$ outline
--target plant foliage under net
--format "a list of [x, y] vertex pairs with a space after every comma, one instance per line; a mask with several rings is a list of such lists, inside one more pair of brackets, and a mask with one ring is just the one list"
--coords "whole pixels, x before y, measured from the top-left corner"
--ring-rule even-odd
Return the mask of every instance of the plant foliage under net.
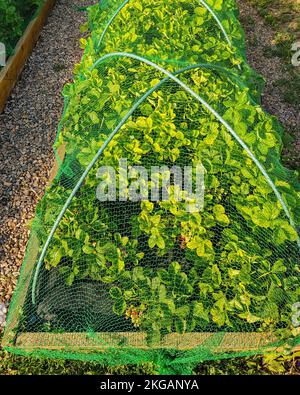
[[[22, 272], [11, 306], [3, 343], [6, 348], [17, 353], [100, 361], [110, 364], [156, 362], [164, 372], [188, 372], [196, 362], [294, 347], [299, 342], [298, 333], [292, 320], [293, 308], [300, 298], [299, 247], [300, 189], [296, 173], [284, 168], [280, 161], [283, 131], [276, 119], [263, 111], [259, 103], [262, 87], [261, 78], [246, 64], [243, 32], [239, 23], [235, 1], [212, 0], [208, 1], [165, 0], [107, 1], [89, 8], [88, 38], [81, 41], [85, 51], [81, 64], [75, 68], [75, 82], [64, 87], [65, 107], [55, 145], [59, 167], [55, 177], [38, 207]], [[147, 195], [135, 201], [123, 200], [121, 188], [117, 187], [115, 200], [99, 201], [96, 191], [102, 181], [112, 184], [107, 173], [99, 175], [99, 169], [105, 166], [118, 167], [122, 158], [126, 158], [128, 171], [134, 184], [138, 176], [131, 169], [140, 165], [149, 172], [162, 165], [168, 168], [203, 165], [205, 190], [203, 210], [187, 210], [194, 200], [170, 182], [168, 190], [171, 199], [154, 201]], [[163, 169], [157, 176], [159, 184], [171, 172]], [[123, 176], [117, 174], [117, 185]]]

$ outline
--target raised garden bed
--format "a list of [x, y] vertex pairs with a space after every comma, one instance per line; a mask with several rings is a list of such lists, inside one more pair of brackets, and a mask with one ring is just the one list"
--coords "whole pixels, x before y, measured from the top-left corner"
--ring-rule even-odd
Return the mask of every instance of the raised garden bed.
[[[222, 17], [227, 30], [226, 38], [211, 8], [179, 0], [187, 22], [172, 13], [174, 4], [144, 0], [133, 5], [107, 3], [90, 9], [91, 38], [81, 41], [86, 50], [74, 83], [67, 85], [64, 91], [67, 103], [55, 147], [62, 150], [53, 181], [38, 209], [18, 288], [12, 303], [3, 345], [12, 352], [126, 363], [129, 354], [137, 362], [150, 358], [160, 358], [170, 365], [166, 351], [179, 355], [172, 363], [178, 364], [187, 359], [193, 363], [199, 360], [272, 351], [299, 344], [298, 332], [289, 323], [291, 304], [297, 302], [298, 288], [299, 237], [297, 230], [298, 195], [299, 187], [295, 175], [280, 164], [282, 129], [275, 119], [264, 113], [258, 103], [259, 79], [244, 62], [242, 35], [236, 16], [235, 2], [208, 2]], [[142, 164], [148, 169], [156, 164], [183, 165], [200, 158], [204, 163], [207, 188], [204, 213], [187, 214], [185, 203], [140, 201], [134, 202], [99, 202], [95, 194], [98, 184], [97, 169], [104, 165], [114, 165], [125, 156], [131, 165]], [[142, 34], [146, 21], [153, 22], [151, 33]], [[188, 34], [195, 35], [195, 44], [191, 49]], [[175, 23], [169, 33], [169, 20]], [[186, 26], [191, 28], [183, 33], [179, 31]]]
[[43, 26], [56, 0], [46, 0], [43, 6], [41, 6], [40, 11], [36, 17], [30, 22], [21, 38], [17, 44], [13, 55], [8, 60], [6, 66], [0, 69], [0, 113], [4, 110], [5, 104], [13, 89], [24, 67], [26, 62], [32, 51], [37, 41]]

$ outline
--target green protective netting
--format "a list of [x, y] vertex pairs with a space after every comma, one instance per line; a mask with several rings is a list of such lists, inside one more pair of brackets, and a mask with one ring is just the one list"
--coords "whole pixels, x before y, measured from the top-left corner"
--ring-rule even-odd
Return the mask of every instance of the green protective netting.
[[[207, 1], [208, 7], [202, 1], [168, 0], [128, 1], [105, 1], [89, 8], [89, 37], [81, 42], [85, 49], [82, 63], [75, 68], [75, 82], [64, 87], [65, 107], [55, 144], [58, 167], [56, 175], [38, 206], [20, 278], [11, 304], [3, 341], [4, 348], [17, 354], [88, 360], [114, 365], [155, 362], [163, 373], [188, 373], [200, 361], [272, 352], [287, 352], [299, 343], [299, 333], [293, 314], [300, 299], [299, 248], [300, 187], [295, 173], [283, 167], [280, 161], [283, 131], [277, 120], [264, 112], [260, 106], [261, 80], [245, 62], [243, 32], [239, 23], [235, 1]], [[193, 188], [198, 184], [195, 169], [200, 165], [203, 171], [203, 207], [197, 209], [194, 195], [183, 191], [183, 181], [176, 178], [175, 169], [194, 168], [190, 178]], [[158, 199], [152, 199], [153, 178], [139, 182], [139, 175], [156, 174], [159, 190]], [[129, 180], [124, 185], [124, 170], [118, 171], [125, 159]], [[169, 199], [163, 199], [163, 181], [168, 180]], [[135, 199], [124, 198], [124, 192], [135, 191]], [[103, 184], [106, 195], [107, 199], [98, 198]]]

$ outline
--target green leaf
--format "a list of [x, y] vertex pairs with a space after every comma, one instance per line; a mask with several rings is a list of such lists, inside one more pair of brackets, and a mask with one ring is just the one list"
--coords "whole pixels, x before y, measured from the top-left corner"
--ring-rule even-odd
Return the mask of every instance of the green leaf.
[[283, 289], [273, 283], [272, 283], [268, 293], [267, 295], [267, 299], [271, 302], [273, 302], [277, 304], [278, 305], [280, 305], [285, 302], [283, 301], [286, 299], [286, 295]]
[[273, 236], [274, 241], [278, 244], [282, 244], [286, 241], [288, 240], [292, 241], [296, 241], [298, 236], [297, 233], [293, 227], [286, 221], [282, 220], [278, 220], [277, 222], [276, 220], [276, 227], [274, 231]]
[[171, 280], [170, 277], [170, 276], [168, 271], [164, 269], [160, 269], [158, 272], [158, 274], [163, 283], [169, 284]]
[[57, 266], [60, 262], [64, 254], [62, 248], [58, 248], [60, 249], [54, 250], [54, 251], [51, 255], [51, 259], [50, 263], [52, 267], [57, 267]]
[[84, 245], [82, 248], [82, 250], [84, 253], [90, 255], [88, 254], [93, 254], [95, 252], [95, 248], [91, 246], [88, 245]]
[[213, 307], [210, 312], [211, 312], [212, 318], [213, 321], [220, 327], [221, 327], [225, 324], [226, 320], [226, 314], [224, 310], [220, 310], [219, 308]]
[[245, 312], [245, 313], [238, 314], [239, 317], [246, 320], [248, 323], [252, 324], [261, 320], [261, 318], [254, 315], [249, 312]]
[[72, 271], [67, 278], [66, 283], [69, 287], [70, 286], [73, 284], [75, 277], [74, 273]]
[[277, 260], [274, 264], [272, 268], [272, 272], [275, 273], [282, 273], [286, 272], [287, 269], [286, 268], [283, 262], [283, 259], [278, 259], [280, 260]]
[[182, 319], [185, 319], [188, 315], [190, 310], [189, 306], [183, 306], [176, 309], [176, 315]]
[[99, 124], [100, 122], [99, 118], [98, 117], [96, 112], [94, 111], [90, 112], [89, 111], [88, 115], [90, 118], [93, 124]]
[[111, 297], [115, 299], [119, 299], [123, 297], [123, 295], [121, 289], [118, 287], [112, 287], [109, 292]]
[[225, 208], [221, 205], [215, 205], [213, 209], [214, 214], [217, 221], [223, 225], [229, 225], [230, 221], [228, 217], [225, 213]]
[[261, 318], [269, 320], [276, 321], [279, 319], [279, 310], [277, 304], [269, 301], [265, 303], [263, 307], [263, 310], [258, 314]]
[[161, 302], [161, 307], [164, 312], [164, 314], [168, 317], [172, 317], [175, 312], [175, 304], [173, 300], [169, 299], [164, 299], [162, 303]]
[[159, 236], [161, 237], [158, 237], [156, 242], [157, 246], [161, 249], [164, 249], [165, 247], [165, 243], [163, 237]]
[[196, 15], [201, 16], [205, 15], [206, 12], [204, 8], [202, 7], [195, 7], [194, 11]]
[[215, 263], [212, 267], [212, 280], [214, 285], [219, 286], [221, 285], [222, 281], [221, 273], [217, 265]]
[[204, 142], [204, 143], [208, 145], [212, 145], [214, 144], [216, 139], [217, 139], [219, 133], [218, 128], [218, 124], [214, 125], [213, 124], [210, 126], [210, 130], [207, 136], [205, 137]]
[[124, 314], [126, 309], [126, 301], [123, 299], [117, 299], [115, 303], [114, 302], [113, 310], [115, 314], [120, 315]]
[[148, 211], [150, 213], [152, 212], [154, 208], [154, 204], [152, 202], [145, 200], [146, 201], [142, 201], [141, 206], [142, 210]]
[[148, 244], [150, 248], [154, 248], [156, 246], [157, 238], [156, 236], [152, 235], [151, 235], [148, 241]]
[[176, 332], [182, 334], [186, 331], [186, 320], [184, 320], [179, 317], [175, 317], [174, 321], [175, 327]]
[[194, 302], [194, 308], [193, 315], [197, 318], [203, 319], [204, 320], [208, 322], [209, 322], [209, 316], [208, 311], [204, 309], [203, 303], [199, 302]]

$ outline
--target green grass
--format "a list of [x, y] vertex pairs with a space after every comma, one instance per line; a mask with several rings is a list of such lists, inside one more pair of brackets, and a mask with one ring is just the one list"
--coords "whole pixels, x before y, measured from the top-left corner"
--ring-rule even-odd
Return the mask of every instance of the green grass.
[[[259, 14], [276, 32], [274, 36], [274, 42], [267, 45], [264, 49], [264, 55], [269, 58], [276, 57], [282, 59], [282, 76], [278, 76], [278, 80], [272, 85], [280, 91], [282, 100], [300, 111], [300, 67], [294, 67], [291, 62], [293, 54], [291, 49], [293, 43], [300, 41], [300, 3], [295, 0], [245, 0], [255, 7]], [[295, 130], [295, 127], [286, 125], [287, 132], [290, 136], [288, 144], [285, 144], [285, 151], [282, 159], [285, 165], [291, 169], [300, 170], [300, 156], [298, 146], [292, 143], [299, 131]], [[257, 46], [250, 42], [251, 47]]]
[[[112, 374], [115, 375], [132, 375], [157, 374], [156, 366], [150, 363], [138, 366], [131, 365], [114, 367], [109, 367], [94, 363], [76, 361], [56, 360], [35, 358], [12, 355], [5, 351], [0, 351], [0, 375], [102, 375]], [[236, 375], [245, 374], [249, 375], [300, 374], [300, 362], [290, 357], [285, 358], [272, 356], [268, 358], [255, 357], [247, 358], [240, 358], [218, 361], [206, 362], [197, 366], [194, 372], [197, 375]]]
[[122, 375], [132, 375], [155, 374], [156, 372], [155, 367], [151, 364], [146, 364], [139, 366], [133, 366], [131, 365], [112, 368], [98, 364], [78, 361], [55, 360], [16, 356], [2, 350], [0, 353], [0, 375], [105, 375], [109, 374]]
[[300, 4], [295, 0], [246, 0], [256, 8], [260, 16], [262, 16], [265, 20], [268, 23], [277, 29], [281, 28], [290, 33], [294, 32], [296, 35], [300, 35]]

